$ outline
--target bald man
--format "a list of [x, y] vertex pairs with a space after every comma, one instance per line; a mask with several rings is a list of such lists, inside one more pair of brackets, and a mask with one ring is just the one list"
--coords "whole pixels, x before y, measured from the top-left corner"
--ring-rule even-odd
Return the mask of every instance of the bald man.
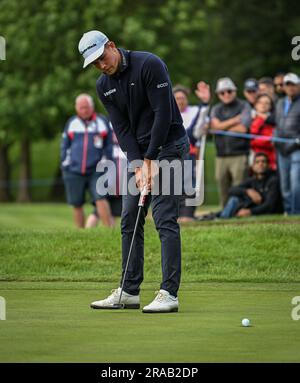
[[85, 227], [85, 220], [83, 206], [85, 202], [85, 198], [86, 190], [89, 190], [92, 200], [96, 206], [98, 215], [105, 226], [112, 227], [114, 223], [108, 202], [104, 196], [97, 193], [96, 186], [97, 181], [100, 175], [96, 173], [96, 166], [105, 154], [107, 159], [111, 159], [111, 151], [112, 147], [111, 136], [111, 132], [108, 120], [102, 115], [95, 113], [93, 98], [87, 94], [80, 94], [75, 101], [75, 105], [76, 115], [72, 117], [67, 121], [62, 138], [61, 147], [61, 165], [68, 204], [73, 207], [73, 212], [75, 225], [79, 228]]

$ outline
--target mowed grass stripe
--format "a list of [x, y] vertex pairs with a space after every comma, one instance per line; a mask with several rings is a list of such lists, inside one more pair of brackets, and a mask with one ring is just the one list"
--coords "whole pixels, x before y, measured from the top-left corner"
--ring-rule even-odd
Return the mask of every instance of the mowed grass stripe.
[[[204, 284], [194, 284], [194, 291], [189, 291], [184, 284], [179, 296], [180, 302], [180, 313], [147, 315], [138, 310], [115, 310], [109, 311], [93, 310], [89, 308], [89, 302], [107, 294], [107, 286], [87, 291], [74, 288], [69, 290], [19, 290], [19, 283], [11, 282], [11, 290], [3, 289], [0, 282], [0, 294], [6, 298], [7, 306], [7, 320], [1, 323], [1, 339], [0, 358], [2, 362], [232, 362], [299, 362], [300, 358], [299, 343], [300, 339], [299, 322], [291, 320], [291, 298], [299, 293], [300, 284], [290, 291], [281, 291], [281, 284], [274, 284], [272, 290], [267, 284], [265, 291], [256, 289], [257, 284], [247, 284], [247, 290], [242, 289], [236, 284], [236, 290], [232, 292], [232, 284], [226, 283], [216, 285]], [[142, 290], [141, 298], [143, 306], [153, 298], [153, 291]], [[243, 328], [240, 321], [247, 316], [251, 321], [253, 327]]]

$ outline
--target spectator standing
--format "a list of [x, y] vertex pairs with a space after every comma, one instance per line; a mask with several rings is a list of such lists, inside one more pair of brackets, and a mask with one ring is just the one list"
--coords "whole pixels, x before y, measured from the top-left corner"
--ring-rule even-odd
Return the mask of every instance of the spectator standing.
[[258, 88], [258, 84], [257, 80], [253, 78], [250, 78], [246, 80], [244, 84], [244, 91], [243, 93], [246, 100], [250, 107], [253, 108], [258, 94], [259, 89]]
[[66, 193], [68, 202], [73, 208], [73, 212], [75, 224], [78, 228], [83, 228], [85, 220], [83, 206], [85, 202], [85, 194], [88, 189], [93, 202], [95, 202], [98, 214], [106, 226], [113, 227], [113, 220], [108, 203], [104, 196], [98, 194], [96, 190], [96, 185], [99, 175], [96, 171], [96, 167], [98, 163], [102, 158], [105, 153], [108, 158], [111, 158], [110, 147], [111, 149], [111, 138], [109, 125], [107, 119], [100, 114], [96, 114], [92, 97], [86, 94], [80, 94], [75, 101], [76, 116], [71, 117], [66, 124], [63, 135], [61, 145], [61, 164]]
[[273, 80], [273, 82], [276, 94], [279, 98], [281, 98], [285, 96], [284, 87], [284, 79], [285, 73], [281, 72], [280, 72], [276, 74]]
[[[215, 135], [215, 141], [217, 154], [216, 163], [216, 179], [218, 184], [219, 194], [223, 208], [228, 200], [228, 192], [231, 186], [237, 185], [243, 181], [247, 175], [248, 167], [249, 139], [241, 138], [225, 135]], [[211, 115], [211, 129], [229, 132], [248, 133], [248, 128], [242, 122], [241, 117], [245, 108], [245, 103], [237, 97], [237, 88], [231, 79], [226, 77], [218, 79], [216, 90], [220, 102], [212, 108]]]
[[273, 79], [270, 77], [262, 77], [258, 82], [259, 90], [259, 94], [268, 94], [273, 100], [275, 103], [277, 100], [277, 95], [275, 94], [275, 90], [273, 82]]
[[254, 107], [255, 102], [258, 95], [258, 84], [257, 80], [253, 78], [250, 78], [245, 81], [244, 85], [244, 89], [243, 93], [246, 100], [245, 105], [241, 119], [243, 125], [247, 126], [248, 128], [251, 124], [252, 120], [252, 111]]
[[[252, 122], [250, 128], [250, 133], [256, 135], [267, 136], [272, 137], [274, 132], [275, 127], [271, 113], [273, 109], [273, 100], [269, 95], [265, 94], [260, 94], [257, 98], [254, 105], [253, 116]], [[272, 141], [269, 141], [258, 138], [253, 138], [255, 139], [251, 139], [251, 148], [252, 154], [262, 152], [266, 154], [268, 158], [269, 165], [272, 170], [276, 170], [277, 169], [275, 148]]]
[[[191, 185], [193, 189], [195, 187], [196, 167], [196, 161], [199, 155], [200, 145], [198, 138], [198, 131], [203, 132], [206, 121], [206, 117], [209, 109], [208, 104], [210, 100], [210, 86], [201, 80], [197, 85], [195, 92], [200, 101], [200, 104], [196, 106], [192, 106], [188, 104], [188, 98], [190, 90], [181, 85], [177, 85], [173, 88], [173, 92], [175, 99], [183, 120], [183, 124], [187, 132], [190, 142], [190, 150], [185, 159], [192, 161], [192, 170], [190, 167], [186, 169], [184, 175], [185, 185]], [[180, 207], [179, 222], [186, 222], [194, 220], [195, 206], [185, 206], [185, 198], [183, 198]], [[192, 194], [192, 190], [188, 190], [190, 196]]]
[[[115, 171], [108, 174], [108, 188], [109, 190], [107, 199], [111, 208], [111, 212], [113, 217], [120, 217], [122, 210], [122, 196], [123, 178], [126, 171], [127, 163], [127, 159], [125, 155], [121, 149], [119, 145], [115, 134], [110, 125], [112, 136], [112, 159], [115, 165]], [[95, 203], [93, 203], [93, 211], [88, 217], [86, 221], [86, 228], [96, 227], [100, 221]], [[106, 159], [102, 162], [105, 164]], [[109, 168], [106, 170], [109, 172]]]
[[[300, 146], [298, 142], [284, 143], [277, 142], [275, 145], [277, 151], [278, 163], [280, 178], [281, 191], [283, 198], [285, 214], [300, 214]], [[286, 96], [278, 101], [276, 108], [276, 136], [278, 137], [299, 139], [300, 135], [300, 81], [298, 76], [293, 73], [289, 73], [284, 76], [284, 89]]]

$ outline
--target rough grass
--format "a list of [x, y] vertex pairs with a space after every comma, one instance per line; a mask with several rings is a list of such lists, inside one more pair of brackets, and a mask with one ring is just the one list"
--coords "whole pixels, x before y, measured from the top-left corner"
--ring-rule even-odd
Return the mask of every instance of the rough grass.
[[[0, 205], [0, 280], [33, 281], [118, 281], [120, 274], [120, 250], [121, 242], [119, 226], [113, 230], [102, 227], [90, 230], [77, 230], [73, 228], [70, 209], [62, 205]], [[252, 219], [235, 220], [224, 222], [190, 224], [182, 226], [182, 254], [183, 282], [198, 281], [300, 282], [300, 257], [299, 218], [291, 218], [275, 217], [276, 224], [269, 220], [275, 218], [268, 216], [256, 221]], [[158, 283], [160, 278], [160, 243], [153, 222], [149, 218], [145, 228], [145, 280]]]

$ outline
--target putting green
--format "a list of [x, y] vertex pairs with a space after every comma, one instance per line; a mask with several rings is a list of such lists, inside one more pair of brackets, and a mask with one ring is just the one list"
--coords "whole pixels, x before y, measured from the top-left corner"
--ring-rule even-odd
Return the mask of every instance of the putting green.
[[[0, 295], [6, 299], [6, 321], [0, 321], [0, 362], [300, 362], [300, 321], [292, 321], [291, 314], [293, 308], [291, 301], [293, 297], [300, 294], [300, 284], [226, 283], [197, 283], [183, 284], [180, 291], [180, 312], [169, 314], [142, 314], [140, 310], [115, 310], [109, 311], [93, 310], [89, 308], [90, 301], [104, 297], [113, 286], [111, 284], [46, 282], [41, 283], [17, 282], [0, 282]], [[150, 284], [144, 284], [141, 297], [143, 306], [153, 299], [155, 286]], [[246, 317], [251, 320], [252, 326], [248, 328], [241, 327], [241, 320]]]

